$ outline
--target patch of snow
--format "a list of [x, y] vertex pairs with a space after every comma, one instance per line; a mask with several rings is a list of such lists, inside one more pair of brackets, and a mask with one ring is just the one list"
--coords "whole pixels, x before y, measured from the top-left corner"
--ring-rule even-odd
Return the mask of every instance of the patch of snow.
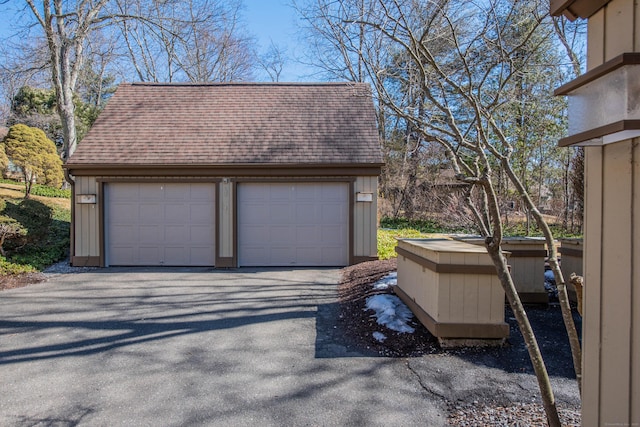
[[366, 301], [366, 308], [375, 311], [374, 315], [377, 319], [377, 323], [397, 332], [404, 333], [412, 333], [416, 330], [407, 324], [414, 315], [405, 304], [395, 295], [383, 294], [369, 297]]
[[554, 274], [552, 270], [546, 270], [544, 273], [544, 280], [552, 283], [555, 284], [555, 278]]
[[386, 276], [382, 278], [373, 284], [373, 288], [376, 290], [384, 290], [397, 285], [397, 272], [391, 272]]
[[556, 285], [555, 277], [552, 270], [545, 270], [544, 275], [544, 287], [548, 294], [551, 299], [558, 299], [558, 291]]
[[375, 339], [379, 342], [385, 342], [383, 341], [387, 338], [383, 333], [375, 331], [377, 332], [373, 332], [373, 334], [372, 334], [374, 338]]

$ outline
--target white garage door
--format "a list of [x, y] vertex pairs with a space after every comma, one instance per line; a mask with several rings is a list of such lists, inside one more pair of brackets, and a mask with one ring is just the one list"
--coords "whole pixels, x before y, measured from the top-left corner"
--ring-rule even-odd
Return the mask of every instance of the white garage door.
[[238, 227], [239, 265], [244, 266], [343, 266], [348, 264], [348, 215], [349, 209], [348, 184], [342, 183], [239, 183], [238, 188]]
[[213, 266], [215, 261], [214, 236], [215, 216], [215, 186], [210, 183], [108, 183], [105, 187], [105, 230], [108, 265], [137, 266]]

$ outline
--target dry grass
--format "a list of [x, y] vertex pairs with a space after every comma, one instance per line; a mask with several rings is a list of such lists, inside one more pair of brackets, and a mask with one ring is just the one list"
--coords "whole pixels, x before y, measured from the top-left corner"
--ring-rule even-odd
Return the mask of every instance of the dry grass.
[[[24, 185], [18, 184], [14, 184], [0, 183], [0, 197], [8, 198], [13, 199], [20, 199], [24, 197]], [[48, 205], [53, 205], [69, 210], [71, 207], [70, 199], [62, 198], [55, 198], [32, 195], [31, 199], [45, 203]]]

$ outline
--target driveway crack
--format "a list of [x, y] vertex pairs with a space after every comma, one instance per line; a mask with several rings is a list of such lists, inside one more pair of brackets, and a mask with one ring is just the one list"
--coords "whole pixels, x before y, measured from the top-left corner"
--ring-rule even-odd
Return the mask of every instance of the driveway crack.
[[408, 359], [405, 364], [408, 369], [416, 378], [421, 388], [426, 392], [433, 396], [437, 397], [446, 402], [450, 401], [446, 396], [434, 390], [427, 385], [421, 376], [411, 365], [410, 361]]

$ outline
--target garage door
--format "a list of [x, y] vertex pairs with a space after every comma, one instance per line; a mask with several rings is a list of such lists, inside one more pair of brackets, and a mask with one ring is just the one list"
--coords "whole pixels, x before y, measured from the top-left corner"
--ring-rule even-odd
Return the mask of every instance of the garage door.
[[239, 265], [244, 266], [342, 266], [348, 264], [348, 215], [349, 209], [348, 184], [342, 183], [239, 183], [238, 188], [238, 229]]
[[215, 258], [214, 239], [215, 186], [210, 183], [108, 183], [105, 187], [105, 230], [107, 254], [107, 265], [138, 266], [213, 266]]

